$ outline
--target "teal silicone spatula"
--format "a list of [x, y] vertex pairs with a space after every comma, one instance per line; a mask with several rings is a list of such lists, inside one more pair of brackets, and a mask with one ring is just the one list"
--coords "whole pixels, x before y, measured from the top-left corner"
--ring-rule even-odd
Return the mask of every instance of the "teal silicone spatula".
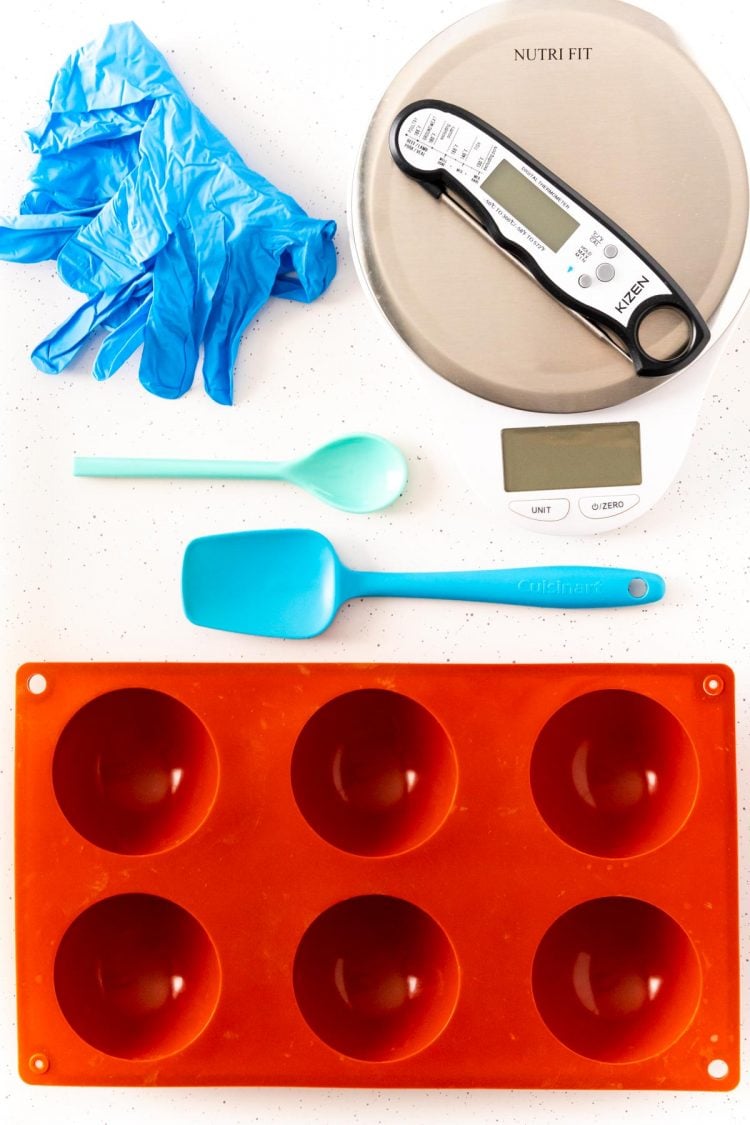
[[329, 540], [315, 531], [290, 529], [233, 533], [197, 538], [187, 546], [183, 563], [182, 588], [185, 613], [191, 622], [207, 627], [262, 636], [300, 639], [316, 636], [328, 627], [342, 603], [363, 596], [392, 596], [468, 600], [543, 607], [572, 608], [607, 607], [642, 605], [659, 600], [665, 592], [664, 580], [655, 574], [637, 570], [570, 566], [439, 573], [397, 573], [354, 571], [342, 564]]
[[283, 462], [91, 457], [74, 457], [74, 476], [160, 478], [271, 479], [288, 481], [306, 490], [330, 505], [349, 512], [364, 513], [377, 511], [393, 503], [404, 489], [407, 478], [407, 463], [401, 451], [390, 442], [376, 435], [359, 434], [335, 439], [301, 459]]

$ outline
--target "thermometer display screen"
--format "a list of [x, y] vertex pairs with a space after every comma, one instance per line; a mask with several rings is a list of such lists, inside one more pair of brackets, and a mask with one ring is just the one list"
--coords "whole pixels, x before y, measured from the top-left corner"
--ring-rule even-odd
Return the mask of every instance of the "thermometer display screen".
[[482, 189], [554, 252], [558, 251], [580, 225], [561, 207], [506, 160], [502, 160], [481, 185]]
[[612, 487], [642, 484], [640, 429], [638, 422], [630, 422], [503, 429], [502, 434], [503, 467], [506, 492], [537, 492], [544, 490]]

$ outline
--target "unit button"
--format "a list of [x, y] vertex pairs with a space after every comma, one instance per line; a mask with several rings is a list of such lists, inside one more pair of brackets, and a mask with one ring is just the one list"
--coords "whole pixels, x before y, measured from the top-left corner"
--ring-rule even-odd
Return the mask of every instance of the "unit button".
[[554, 499], [520, 500], [511, 502], [509, 506], [513, 512], [530, 519], [550, 522], [559, 521], [567, 516], [570, 506], [569, 500], [562, 498], [552, 498]]
[[618, 253], [618, 247], [613, 244], [606, 244], [603, 250], [604, 257], [608, 259], [612, 259], [616, 257]]
[[609, 282], [614, 278], [615, 274], [614, 266], [608, 260], [598, 265], [595, 272], [598, 279], [603, 282]]
[[629, 510], [639, 503], [639, 496], [635, 493], [625, 495], [617, 495], [588, 497], [579, 500], [579, 509], [586, 518], [597, 519], [615, 516]]

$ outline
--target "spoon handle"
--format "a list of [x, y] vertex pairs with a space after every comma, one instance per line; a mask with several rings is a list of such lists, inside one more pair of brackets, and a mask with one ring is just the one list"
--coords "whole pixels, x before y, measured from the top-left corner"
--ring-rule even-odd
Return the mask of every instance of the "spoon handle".
[[449, 599], [559, 608], [612, 607], [643, 604], [658, 601], [665, 592], [665, 581], [658, 575], [644, 571], [603, 567], [553, 566], [483, 571], [428, 573], [401, 573], [349, 571], [343, 585], [346, 597], [371, 596], [392, 596]]
[[92, 477], [170, 478], [237, 479], [278, 479], [284, 475], [287, 467], [285, 462], [265, 462], [217, 460], [89, 457], [76, 456], [74, 460], [74, 475]]

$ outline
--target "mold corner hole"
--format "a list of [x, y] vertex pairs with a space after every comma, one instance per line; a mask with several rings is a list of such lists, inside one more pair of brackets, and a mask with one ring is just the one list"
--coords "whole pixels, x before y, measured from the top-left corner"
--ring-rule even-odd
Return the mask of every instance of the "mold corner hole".
[[30, 1056], [28, 1065], [30, 1070], [37, 1075], [41, 1075], [46, 1073], [50, 1065], [48, 1056], [42, 1052], [36, 1052]]

